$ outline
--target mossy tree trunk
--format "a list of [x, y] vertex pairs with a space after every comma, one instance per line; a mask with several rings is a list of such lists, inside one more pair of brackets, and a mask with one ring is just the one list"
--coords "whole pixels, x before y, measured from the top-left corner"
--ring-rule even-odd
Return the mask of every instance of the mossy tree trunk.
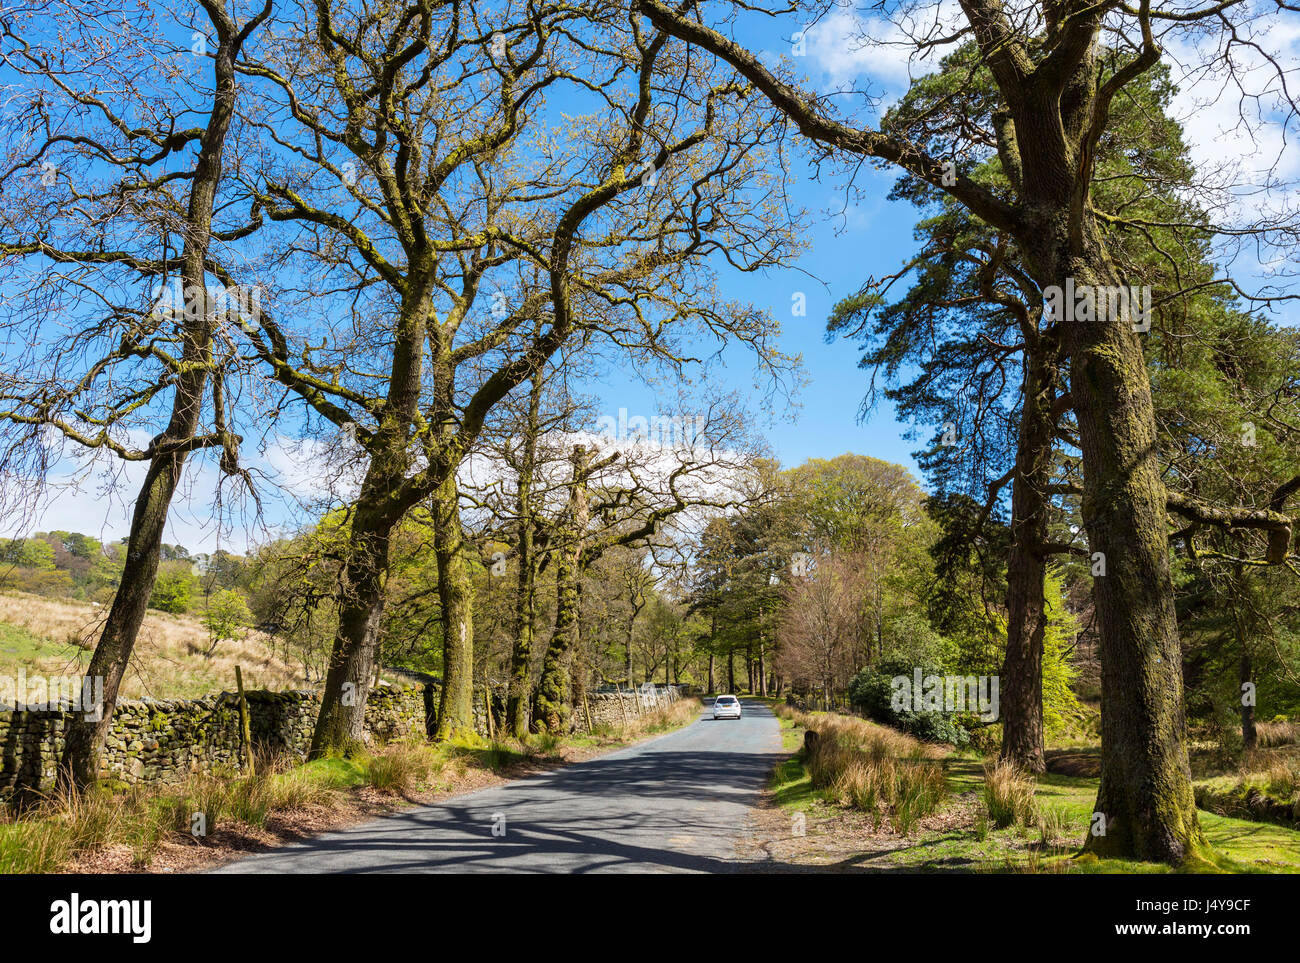
[[536, 699], [535, 724], [539, 731], [557, 733], [566, 731], [570, 708], [570, 667], [578, 630], [577, 561], [572, 552], [562, 549], [556, 555], [557, 605], [555, 629], [544, 656]]
[[[1166, 520], [1166, 495], [1156, 458], [1156, 426], [1145, 362], [1128, 303], [1119, 308], [1061, 320], [1059, 327], [1082, 454], [1084, 480], [1083, 517], [1092, 551], [1103, 553], [1107, 572], [1094, 580], [1102, 666], [1102, 774], [1096, 809], [1105, 816], [1105, 834], [1090, 835], [1086, 847], [1102, 854], [1179, 862], [1204, 845], [1192, 794], [1184, 720], [1181, 651], [1173, 603]], [[818, 100], [776, 78], [755, 55], [689, 13], [656, 0], [639, 0], [639, 8], [655, 25], [728, 61], [794, 121], [802, 134], [849, 154], [878, 158], [939, 189], [1015, 241], [1038, 288], [1141, 284], [1141, 279], [1119, 278], [1102, 240], [1091, 201], [1094, 162], [1115, 96], [1161, 61], [1161, 50], [1146, 23], [1139, 48], [1114, 60], [1101, 54], [1102, 7], [1072, 9], [1051, 5], [1032, 38], [993, 0], [962, 0], [963, 14], [1001, 97], [1007, 122], [997, 124], [997, 149], [1011, 191], [1001, 195], [930, 153], [931, 140], [950, 137], [919, 120], [914, 131], [902, 120], [888, 131], [849, 125], [829, 117]]]
[[521, 433], [522, 450], [516, 480], [517, 548], [517, 587], [516, 612], [506, 712], [506, 727], [509, 734], [519, 739], [529, 732], [529, 702], [532, 649], [535, 635], [537, 562], [535, 556], [532, 488], [536, 466], [536, 454], [540, 420], [541, 394], [544, 382], [540, 375], [534, 377], [530, 390], [528, 407]]
[[633, 612], [628, 621], [625, 636], [625, 672], [628, 686], [633, 685], [634, 669], [634, 634], [636, 613]]
[[1239, 670], [1239, 680], [1242, 685], [1239, 695], [1241, 702], [1241, 708], [1240, 713], [1243, 742], [1243, 746], [1247, 751], [1257, 749], [1258, 741], [1254, 701], [1245, 697], [1244, 692], [1246, 684], [1253, 682], [1253, 660], [1248, 651], [1241, 655]]
[[583, 574], [580, 570], [577, 582], [577, 595], [575, 609], [577, 617], [573, 630], [572, 654], [569, 662], [573, 668], [571, 672], [570, 716], [580, 708], [585, 714], [589, 732], [590, 730], [590, 714], [587, 705], [588, 682], [591, 672], [587, 651], [587, 636], [583, 629], [581, 615], [583, 609], [581, 576]]
[[370, 457], [357, 500], [352, 507], [348, 542], [337, 597], [339, 619], [309, 754], [312, 759], [337, 751], [350, 752], [363, 740], [365, 704], [371, 687], [378, 644], [378, 631], [383, 615], [392, 531], [422, 495], [419, 487], [404, 483], [411, 465], [410, 436], [419, 401], [423, 374], [423, 344], [430, 314], [428, 281], [417, 275], [400, 309], [388, 393], [379, 412], [378, 425], [366, 448]]
[[[1082, 512], [1091, 552], [1105, 565], [1094, 580], [1094, 598], [1101, 637], [1102, 768], [1095, 813], [1104, 815], [1105, 834], [1089, 834], [1087, 848], [1100, 854], [1176, 862], [1192, 857], [1205, 845], [1193, 797], [1185, 726], [1181, 644], [1178, 632], [1169, 555], [1165, 489], [1156, 458], [1156, 427], [1145, 362], [1129, 309], [1064, 324], [1064, 342], [1071, 365], [1070, 389], [1078, 425], [1085, 483]], [[1117, 278], [1092, 224], [1083, 256], [1064, 259], [1054, 281], [1114, 288], [1141, 280]]]
[[531, 530], [520, 540], [517, 607], [514, 644], [512, 648], [507, 707], [507, 730], [512, 736], [521, 737], [529, 732], [529, 700], [531, 663], [537, 613], [536, 586], [537, 570], [533, 555]]
[[391, 531], [396, 521], [375, 510], [376, 500], [366, 498], [363, 484], [363, 496], [354, 507], [348, 550], [338, 593], [338, 625], [327, 670], [321, 705], [309, 750], [309, 758], [318, 758], [333, 753], [354, 751], [364, 740], [365, 708], [373, 680], [379, 627], [383, 615]]
[[587, 527], [587, 496], [585, 488], [585, 478], [592, 454], [581, 444], [572, 449], [573, 479], [564, 516], [564, 530], [558, 538], [555, 552], [557, 605], [555, 629], [545, 654], [536, 699], [535, 725], [539, 731], [557, 733], [566, 731], [570, 712], [571, 682], [571, 663], [579, 632], [580, 606], [579, 582], [583, 549], [583, 534]]
[[1096, 68], [1094, 47], [1090, 47], [1067, 96], [1049, 77], [1018, 92], [1010, 107], [1015, 119], [1016, 178], [1021, 181], [1022, 221], [1026, 263], [1042, 291], [1076, 291], [1076, 304], [1062, 303], [1062, 316], [1049, 319], [1069, 366], [1069, 394], [1077, 423], [1084, 481], [1081, 509], [1090, 553], [1098, 559], [1093, 594], [1101, 643], [1102, 775], [1087, 849], [1101, 854], [1180, 863], [1205, 846], [1193, 799], [1185, 728], [1181, 647], [1173, 601], [1165, 490], [1157, 460], [1155, 417], [1134, 303], [1106, 297], [1105, 292], [1142, 284], [1142, 278], [1120, 278], [1086, 202], [1089, 184], [1076, 178], [1079, 126], [1089, 119], [1087, 83]]
[[1247, 685], [1253, 685], [1253, 662], [1246, 622], [1240, 600], [1247, 597], [1246, 578], [1242, 564], [1236, 564], [1232, 585], [1234, 598], [1233, 609], [1235, 640], [1240, 657], [1239, 666], [1239, 688], [1237, 694], [1240, 704], [1240, 718], [1244, 750], [1256, 749], [1258, 741], [1255, 713], [1255, 701], [1253, 689], [1247, 694]]
[[455, 476], [451, 474], [435, 493], [435, 550], [437, 558], [444, 639], [444, 663], [440, 706], [436, 734], [441, 739], [476, 732], [473, 708], [473, 616], [474, 592], [460, 516], [459, 496]]
[[[269, 4], [242, 29], [219, 7], [206, 7], [219, 41], [213, 57], [214, 85], [212, 108], [198, 147], [184, 224], [180, 272], [184, 301], [180, 363], [174, 371], [175, 389], [167, 428], [151, 443], [147, 473], [134, 505], [120, 582], [85, 675], [93, 690], [95, 679], [103, 679], [103, 700], [97, 711], [71, 715], [55, 782], [61, 791], [72, 791], [88, 785], [98, 777], [99, 761], [119, 696], [121, 684], [154, 588], [168, 512], [190, 450], [221, 443], [226, 453], [221, 466], [234, 470], [236, 439], [225, 433], [223, 424], [208, 438], [196, 438], [212, 368], [213, 319], [207, 289], [206, 260], [211, 241], [213, 212], [222, 175], [224, 150], [235, 107], [237, 88], [234, 65], [246, 37], [264, 21], [271, 9]], [[219, 387], [214, 388], [213, 402], [219, 418], [224, 418]]]
[[[103, 701], [97, 713], [81, 712], [69, 715], [57, 780], [60, 790], [78, 789], [90, 784], [98, 777], [99, 762], [133, 647], [147, 610], [159, 564], [164, 530], [169, 506], [177, 486], [185, 458], [180, 452], [152, 460], [134, 509], [121, 580], [86, 673], [87, 680], [103, 679]], [[198, 404], [190, 412], [174, 409], [172, 423], [183, 433], [197, 424]]]
[[[1119, 277], [1090, 205], [1091, 161], [1115, 86], [1099, 87], [1098, 22], [1090, 12], [1069, 28], [1072, 60], [1028, 73], [1012, 52], [998, 50], [997, 24], [982, 21], [976, 30], [1007, 103], [1015, 132], [1000, 145], [1008, 170], [1019, 187], [1020, 205], [1011, 223], [1032, 277], [1044, 293], [1075, 290], [1077, 299], [1053, 319], [1069, 369], [1069, 396], [1077, 423], [1084, 487], [1081, 508], [1090, 552], [1098, 558], [1093, 595], [1100, 638], [1102, 745], [1101, 781], [1086, 849], [1100, 854], [1179, 863], [1205, 846], [1192, 791], [1185, 725], [1181, 646], [1173, 600], [1165, 489], [1158, 464], [1155, 415], [1134, 303], [1104, 293], [1143, 285], [1143, 278]], [[1150, 46], [1125, 68], [1133, 77], [1158, 61], [1158, 49]]]

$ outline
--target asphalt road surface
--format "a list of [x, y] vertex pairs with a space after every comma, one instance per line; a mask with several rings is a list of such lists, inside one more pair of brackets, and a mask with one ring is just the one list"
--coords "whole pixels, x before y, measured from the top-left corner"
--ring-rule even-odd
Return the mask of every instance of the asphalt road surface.
[[587, 762], [450, 799], [444, 803], [408, 810], [230, 863], [215, 871], [220, 873], [615, 872], [733, 872], [745, 867], [734, 859], [735, 843], [781, 749], [778, 722], [760, 703], [744, 702], [743, 719], [714, 721], [708, 708], [698, 721], [680, 730]]

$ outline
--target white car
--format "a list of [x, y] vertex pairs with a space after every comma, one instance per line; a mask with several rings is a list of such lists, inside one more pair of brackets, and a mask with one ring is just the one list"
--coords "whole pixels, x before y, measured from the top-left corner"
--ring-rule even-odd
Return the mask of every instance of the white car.
[[716, 697], [713, 706], [713, 720], [730, 718], [735, 719], [741, 719], [741, 703], [734, 695], [721, 695]]

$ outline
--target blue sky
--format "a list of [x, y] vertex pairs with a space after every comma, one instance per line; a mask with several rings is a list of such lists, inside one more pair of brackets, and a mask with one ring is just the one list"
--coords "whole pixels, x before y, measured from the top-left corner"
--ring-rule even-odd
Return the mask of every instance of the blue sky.
[[[772, 409], [756, 411], [756, 426], [765, 435], [774, 455], [786, 466], [853, 451], [915, 467], [910, 455], [915, 444], [903, 439], [888, 404], [880, 405], [866, 424], [857, 417], [869, 376], [856, 366], [860, 352], [854, 343], [825, 342], [826, 318], [837, 300], [858, 289], [868, 276], [894, 271], [913, 246], [911, 207], [883, 200], [896, 175], [867, 168], [859, 172], [858, 186], [867, 188], [860, 205], [846, 209], [844, 194], [833, 181], [813, 181], [813, 169], [801, 160], [788, 172], [794, 204], [809, 212], [804, 255], [787, 269], [761, 275], [743, 274], [722, 263], [718, 278], [719, 295], [768, 309], [781, 326], [780, 350], [802, 356], [804, 382], [790, 405], [778, 396]], [[79, 530], [107, 539], [122, 537], [128, 530], [129, 509], [141, 476], [140, 465], [118, 466], [112, 494], [98, 470], [75, 477], [69, 469], [49, 491], [43, 510], [20, 520], [0, 519], [0, 535], [50, 528]], [[235, 515], [220, 533], [215, 523], [211, 494], [217, 476], [210, 459], [195, 458], [187, 465], [187, 480], [173, 505], [167, 538], [200, 552], [220, 547], [239, 549], [270, 534]], [[265, 520], [273, 528], [308, 519], [294, 496], [314, 496], [311, 462], [282, 451], [271, 451], [265, 460], [287, 483], [291, 493], [264, 492]], [[600, 399], [602, 409], [615, 417], [620, 407], [641, 415], [677, 413], [624, 372], [615, 370], [586, 387]], [[750, 406], [760, 410], [762, 394], [754, 389], [755, 359], [746, 349], [727, 350], [724, 368], [709, 371], [712, 385], [750, 396]], [[809, 42], [803, 64], [820, 85], [850, 78], [825, 43]], [[747, 34], [754, 50], [790, 52], [789, 28], [766, 26], [763, 34]], [[806, 314], [792, 316], [792, 295], [797, 291], [806, 297]]]
[[[805, 254], [787, 269], [753, 276], [723, 266], [719, 278], [719, 293], [767, 309], [781, 325], [780, 347], [785, 353], [802, 355], [806, 381], [792, 401], [764, 412], [757, 422], [783, 466], [797, 465], [810, 458], [830, 458], [850, 451], [905, 465], [921, 480], [912, 453], [922, 442], [903, 438], [906, 427], [896, 420], [892, 405], [880, 398], [867, 420], [858, 418], [870, 375], [858, 367], [861, 350], [849, 340], [826, 341], [826, 321], [836, 302], [859, 289], [867, 278], [895, 272], [916, 247], [912, 234], [916, 212], [910, 205], [885, 199], [898, 174], [868, 166], [857, 170], [855, 198], [849, 200], [842, 184], [830, 177], [817, 181], [812, 165], [801, 159], [790, 175], [792, 202], [809, 212]], [[744, 22], [735, 35], [765, 58], [785, 54], [815, 88], [825, 91], [853, 84], [891, 98], [907, 89], [907, 63], [893, 51], [859, 51], [851, 35], [858, 21], [844, 9], [805, 30], [802, 48], [795, 47], [799, 22], [762, 19]], [[651, 392], [632, 390], [616, 372], [592, 389], [613, 413], [620, 405], [655, 407]], [[752, 359], [740, 351], [727, 352], [723, 381], [755, 400]], [[792, 317], [792, 295], [797, 291], [806, 295], [806, 315]], [[928, 71], [933, 65], [928, 62], [911, 67], [914, 76]]]
[[[791, 408], [782, 403], [759, 423], [775, 455], [787, 466], [852, 451], [901, 464], [917, 473], [911, 454], [922, 442], [907, 439], [890, 406], [882, 400], [867, 421], [859, 421], [859, 409], [870, 375], [858, 367], [860, 347], [845, 340], [825, 342], [826, 319], [835, 302], [858, 289], [866, 278], [894, 272], [916, 246], [911, 234], [916, 212], [908, 205], [885, 200], [896, 174], [864, 166], [858, 173], [856, 202], [851, 206], [835, 180], [814, 181], [812, 168], [802, 163], [791, 172], [793, 201], [809, 211], [806, 252], [791, 268], [756, 276], [721, 268], [718, 281], [720, 295], [769, 309], [782, 324], [781, 350], [803, 356], [806, 381]], [[909, 78], [934, 68], [932, 61], [908, 64], [904, 45], [863, 48], [853, 39], [870, 14], [859, 15], [850, 7], [835, 7], [824, 21], [808, 30], [797, 66], [820, 91], [870, 83], [875, 91], [897, 96]], [[1252, 135], [1234, 127], [1236, 103], [1223, 99], [1224, 85], [1213, 74], [1200, 74], [1175, 104], [1175, 114], [1186, 122], [1197, 162], [1257, 156], [1261, 168], [1280, 158], [1279, 171], [1285, 177], [1300, 174], [1300, 155], [1266, 124]], [[41, 513], [21, 519], [0, 519], [0, 536], [36, 529], [67, 528], [111, 538], [124, 536], [138, 472], [125, 470], [116, 496], [108, 499], [96, 478], [51, 493]], [[221, 546], [238, 550], [267, 534], [237, 520], [220, 534], [213, 523], [212, 466], [191, 463], [188, 482], [174, 506], [167, 539], [202, 551]], [[668, 413], [651, 391], [630, 380], [625, 372], [613, 371], [589, 387], [611, 416], [624, 406], [633, 414]], [[752, 50], [792, 54], [792, 35], [800, 23], [760, 20], [758, 30], [744, 29], [737, 34]], [[756, 408], [753, 359], [743, 350], [726, 353], [727, 366], [712, 374], [718, 385], [748, 395]], [[273, 451], [267, 461], [286, 476], [310, 487], [312, 468]], [[294, 518], [289, 499], [268, 499], [268, 522], [276, 526]], [[1300, 46], [1300, 28], [1283, 31], [1274, 38], [1291, 57]], [[791, 317], [791, 297], [796, 291], [806, 295], [806, 315]], [[1168, 46], [1188, 64], [1199, 60], [1193, 47]], [[875, 35], [901, 40], [895, 28], [872, 24]]]
[[[909, 205], [883, 201], [892, 179], [879, 175], [881, 200], [870, 210], [857, 210], [847, 219], [827, 216], [826, 211], [842, 207], [842, 195], [831, 186], [802, 179], [795, 189], [797, 199], [816, 216], [808, 232], [810, 249], [792, 268], [756, 276], [728, 269], [719, 275], [719, 293], [769, 310], [781, 324], [780, 348], [786, 353], [803, 355], [805, 382], [790, 407], [779, 401], [758, 424], [784, 465], [794, 465], [812, 457], [828, 458], [851, 450], [915, 468], [911, 453], [919, 444], [904, 439], [891, 407], [882, 400], [865, 423], [859, 422], [859, 407], [867, 387], [869, 374], [858, 367], [860, 352], [855, 344], [841, 339], [826, 343], [826, 319], [837, 300], [857, 290], [868, 276], [896, 271], [902, 259], [915, 247], [912, 234], [914, 210]], [[622, 405], [631, 411], [656, 409], [652, 392], [633, 388], [615, 371], [591, 387], [612, 414]], [[739, 350], [726, 353], [722, 379], [730, 386], [754, 398], [752, 356]], [[797, 291], [806, 295], [806, 316], [792, 317], [792, 295]]]

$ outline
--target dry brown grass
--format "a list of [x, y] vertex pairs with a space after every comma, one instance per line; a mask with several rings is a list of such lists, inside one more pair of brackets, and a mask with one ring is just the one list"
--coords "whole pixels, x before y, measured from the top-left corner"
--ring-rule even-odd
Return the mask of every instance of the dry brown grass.
[[1257, 745], [1261, 748], [1269, 748], [1281, 746], [1300, 744], [1300, 722], [1294, 721], [1259, 722], [1256, 727], [1257, 737]]
[[833, 734], [840, 742], [866, 749], [878, 759], [885, 756], [902, 757], [914, 756], [931, 760], [943, 759], [947, 753], [946, 747], [922, 741], [899, 731], [858, 717], [832, 713], [808, 713], [782, 705], [776, 707], [778, 716], [793, 720], [803, 728]]
[[1016, 825], [1029, 826], [1035, 824], [1038, 814], [1035, 798], [1035, 783], [1033, 779], [1012, 764], [1000, 760], [985, 764], [984, 803], [989, 817], [995, 829]]
[[[287, 663], [271, 648], [269, 636], [251, 630], [243, 640], [223, 640], [211, 658], [205, 656], [211, 645], [208, 631], [197, 617], [150, 611], [145, 619], [121, 692], [121, 698], [188, 698], [234, 688], [234, 666], [241, 665], [247, 688], [289, 689], [310, 687], [300, 667]], [[0, 665], [24, 666], [28, 672], [49, 675], [79, 674], [87, 666], [108, 608], [71, 600], [58, 600], [17, 593], [0, 594], [0, 621], [23, 628], [33, 635], [50, 641], [39, 656], [14, 661], [11, 655], [0, 651]]]
[[1300, 802], [1300, 757], [1289, 759], [1280, 759], [1274, 762], [1265, 773], [1266, 783], [1269, 789], [1270, 793], [1282, 800]]
[[382, 753], [371, 756], [366, 763], [366, 783], [379, 791], [405, 795], [414, 790], [418, 785], [441, 773], [447, 764], [446, 752], [439, 752], [435, 746], [419, 740], [390, 744]]
[[859, 718], [829, 713], [809, 714], [778, 705], [778, 716], [793, 720], [815, 736], [805, 745], [804, 762], [813, 786], [826, 791], [830, 797], [842, 805], [869, 813], [878, 831], [888, 818], [894, 831], [909, 835], [922, 819], [937, 811], [947, 796], [947, 784], [942, 761], [944, 750], [899, 732]]
[[666, 705], [660, 705], [649, 712], [633, 720], [621, 730], [625, 736], [634, 738], [641, 735], [668, 731], [691, 723], [697, 718], [701, 710], [701, 701], [695, 698], [682, 698]]
[[[408, 803], [425, 803], [594, 757], [666, 727], [694, 721], [701, 707], [698, 700], [682, 700], [641, 718], [637, 731], [624, 731], [595, 747], [589, 739], [569, 740], [556, 737], [539, 746], [533, 742], [469, 740], [434, 744], [415, 737], [381, 746], [349, 760], [330, 758], [303, 765], [286, 755], [260, 759], [254, 777], [229, 772], [193, 773], [176, 785], [143, 784], [125, 788], [99, 787], [82, 795], [47, 798], [22, 814], [0, 807], [0, 873], [105, 872], [195, 868], [254, 849], [280, 844], [386, 812]], [[195, 814], [203, 814], [206, 834], [200, 839], [191, 835]]]
[[[244, 776], [228, 772], [192, 773], [177, 784], [139, 784], [124, 788], [96, 786], [79, 793], [49, 795], [21, 812], [0, 808], [0, 873], [50, 873], [75, 868], [99, 853], [112, 849], [130, 851], [129, 868], [145, 869], [164, 843], [195, 842], [194, 830], [204, 837], [225, 832], [243, 833], [250, 828], [265, 828], [272, 817], [309, 810], [331, 810], [346, 802], [348, 793], [359, 781], [371, 782], [370, 771], [386, 754], [369, 758], [348, 769], [328, 762], [305, 767], [289, 756], [262, 760], [256, 775]], [[200, 813], [204, 819], [201, 826], [194, 821]]]

